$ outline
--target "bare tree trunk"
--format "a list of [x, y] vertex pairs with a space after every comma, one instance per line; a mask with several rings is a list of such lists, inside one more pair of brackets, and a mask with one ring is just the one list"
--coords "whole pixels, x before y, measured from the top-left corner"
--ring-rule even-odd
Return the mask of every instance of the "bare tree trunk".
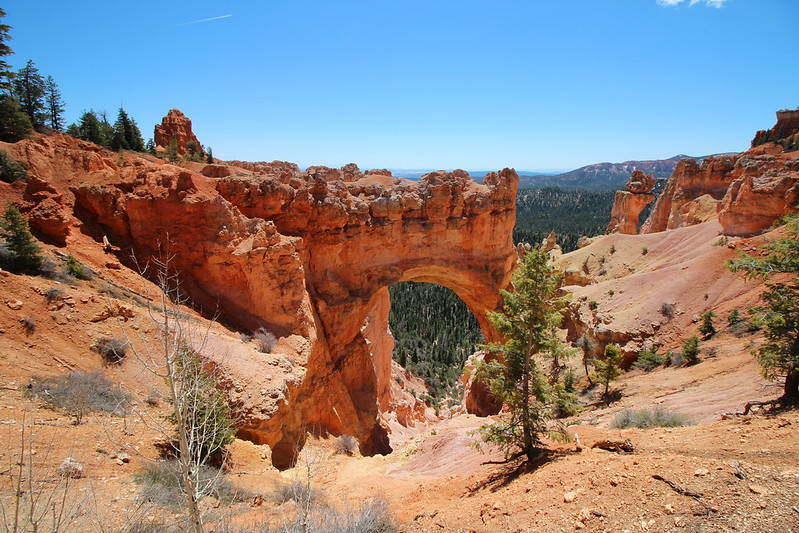
[[795, 370], [790, 370], [786, 376], [784, 386], [784, 393], [782, 399], [785, 403], [795, 405], [799, 404], [799, 371]]

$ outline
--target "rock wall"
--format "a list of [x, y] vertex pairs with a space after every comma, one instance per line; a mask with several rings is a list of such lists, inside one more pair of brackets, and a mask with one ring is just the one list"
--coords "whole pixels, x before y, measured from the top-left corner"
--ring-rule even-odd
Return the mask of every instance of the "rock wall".
[[718, 218], [726, 235], [751, 235], [767, 229], [781, 216], [795, 209], [799, 199], [799, 152], [777, 153], [782, 149], [773, 145], [764, 145], [740, 154], [708, 157], [699, 165], [693, 158], [680, 161], [653, 209], [652, 213], [641, 229], [641, 233], [652, 233], [692, 225]]
[[[240, 434], [272, 449], [273, 463], [288, 467], [308, 428], [321, 433], [350, 434], [358, 439], [363, 454], [390, 452], [386, 428], [380, 425], [381, 411], [391, 407], [391, 339], [386, 324], [388, 310], [387, 287], [400, 281], [427, 281], [452, 288], [475, 314], [488, 341], [497, 337], [485, 319], [485, 312], [500, 305], [499, 289], [507, 286], [517, 257], [511, 236], [515, 219], [516, 173], [510, 169], [488, 174], [480, 186], [463, 171], [430, 173], [417, 182], [391, 177], [387, 172], [364, 174], [353, 164], [338, 170], [315, 166], [301, 173], [295, 165], [277, 162], [230, 167], [203, 174], [204, 167], [183, 168], [131, 154], [118, 155], [93, 148], [66, 136], [55, 136], [8, 145], [14, 156], [28, 163], [32, 176], [29, 212], [45, 202], [55, 201], [71, 226], [101, 242], [107, 238], [118, 250], [119, 261], [134, 267], [157, 258], [167, 249], [184, 289], [196, 307], [247, 333], [262, 326], [279, 338], [278, 349], [287, 355], [292, 379], [281, 380], [281, 391], [235, 390], [242, 416]], [[254, 361], [227, 362], [225, 367], [256, 368]], [[261, 410], [257, 401], [265, 395], [280, 399]]]

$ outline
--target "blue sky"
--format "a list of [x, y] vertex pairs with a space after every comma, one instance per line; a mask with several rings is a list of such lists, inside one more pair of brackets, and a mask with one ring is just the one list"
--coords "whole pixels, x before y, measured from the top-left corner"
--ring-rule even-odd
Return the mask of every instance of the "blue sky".
[[799, 50], [799, 3], [795, 0], [688, 0], [456, 1], [436, 0], [300, 1], [117, 1], [7, 0], [2, 3], [12, 35], [10, 63], [17, 69], [32, 58], [42, 74], [54, 76], [67, 104], [66, 120], [75, 121], [83, 109], [107, 110], [113, 118], [121, 105], [136, 119], [146, 139], [171, 107], [179, 108], [191, 119], [200, 141], [224, 159], [275, 160], [335, 166], [353, 162], [365, 168], [566, 169], [602, 161], [666, 158], [681, 153], [697, 155], [747, 149], [756, 130], [773, 126], [777, 109], [799, 107], [799, 72], [794, 54]]

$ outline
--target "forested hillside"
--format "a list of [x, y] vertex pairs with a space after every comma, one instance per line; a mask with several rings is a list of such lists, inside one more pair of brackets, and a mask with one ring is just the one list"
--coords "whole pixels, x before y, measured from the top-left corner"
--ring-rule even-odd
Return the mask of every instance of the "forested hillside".
[[[391, 302], [389, 325], [396, 341], [393, 357], [404, 367], [429, 383], [431, 397], [442, 398], [448, 394], [454, 397], [457, 392], [454, 388], [461, 373], [464, 362], [483, 341], [477, 320], [453, 291], [435, 284], [404, 282], [390, 288]], [[519, 190], [517, 197], [517, 218], [513, 237], [515, 242], [539, 243], [554, 229], [559, 243], [565, 252], [576, 249], [576, 243], [581, 235], [591, 236], [603, 234], [609, 224], [614, 195], [613, 191], [603, 192], [571, 191], [553, 187]]]

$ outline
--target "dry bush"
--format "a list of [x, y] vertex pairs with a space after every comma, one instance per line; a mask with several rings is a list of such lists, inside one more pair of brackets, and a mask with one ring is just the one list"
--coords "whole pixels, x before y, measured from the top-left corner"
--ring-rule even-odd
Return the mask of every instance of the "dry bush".
[[681, 413], [668, 411], [658, 408], [651, 410], [639, 410], [635, 411], [626, 409], [618, 413], [611, 427], [623, 429], [633, 427], [643, 429], [657, 427], [676, 427], [690, 425], [691, 423], [687, 416]]
[[33, 376], [29, 389], [32, 395], [41, 399], [53, 407], [62, 409], [75, 417], [75, 425], [80, 424], [84, 415], [89, 412], [96, 411], [121, 415], [125, 413], [130, 401], [129, 395], [115, 385], [99, 371], [91, 372], [75, 371], [60, 375], [47, 378]]
[[31, 335], [35, 331], [36, 327], [36, 321], [34, 317], [24, 317], [21, 321], [26, 334]]
[[358, 444], [356, 439], [350, 435], [346, 434], [342, 434], [334, 443], [334, 449], [336, 454], [345, 454], [351, 457], [358, 448]]
[[64, 296], [64, 291], [57, 287], [49, 287], [45, 292], [45, 297], [48, 303], [54, 303], [61, 300]]
[[100, 354], [106, 363], [113, 364], [121, 362], [126, 357], [129, 346], [128, 341], [122, 337], [100, 336], [90, 348]]
[[271, 353], [277, 344], [277, 337], [262, 327], [256, 330], [252, 336], [256, 343], [258, 350], [263, 353]]
[[[181, 467], [177, 460], [170, 460], [153, 463], [147, 463], [145, 472], [137, 477], [137, 481], [142, 485], [137, 497], [139, 501], [153, 503], [160, 506], [176, 508], [182, 508], [186, 502], [186, 491], [181, 472]], [[201, 492], [212, 496], [222, 503], [228, 504], [250, 500], [252, 496], [250, 492], [238, 490], [227, 476], [222, 475], [219, 469], [207, 466], [201, 466], [197, 477]]]

